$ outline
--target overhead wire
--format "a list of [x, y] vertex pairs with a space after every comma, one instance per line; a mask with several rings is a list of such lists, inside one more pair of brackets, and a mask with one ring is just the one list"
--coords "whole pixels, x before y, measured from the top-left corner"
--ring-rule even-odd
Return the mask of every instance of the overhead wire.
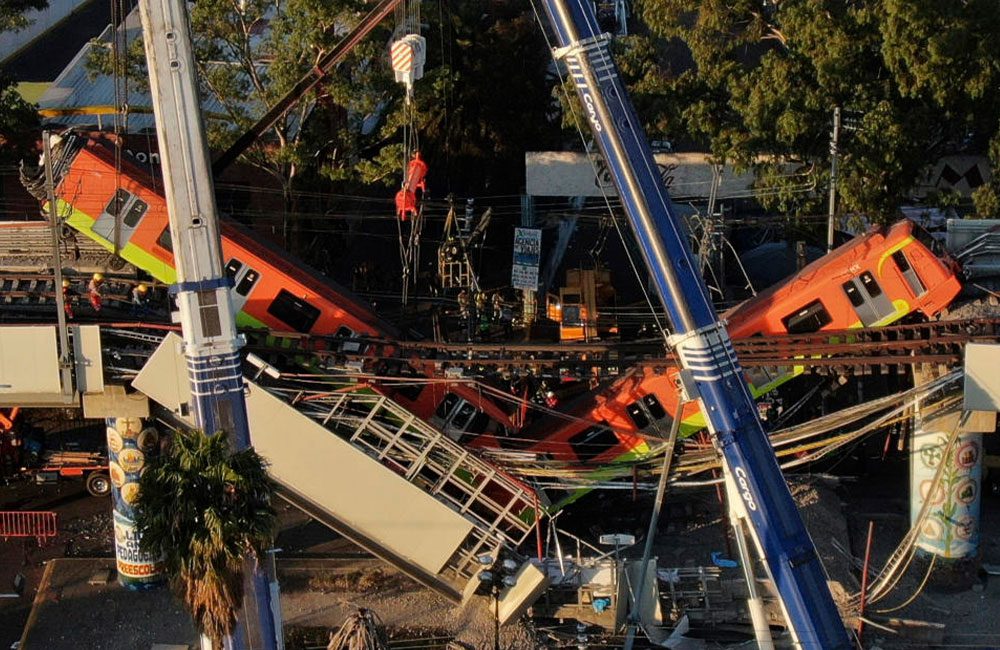
[[[658, 331], [663, 334], [665, 341], [668, 334], [667, 330], [660, 321], [652, 300], [646, 288], [646, 284], [630, 250], [623, 232], [611, 206], [610, 199], [603, 186], [599, 186], [609, 216], [617, 232], [625, 252], [629, 264], [634, 274], [644, 299], [650, 308], [650, 313], [653, 317]], [[532, 9], [536, 20], [542, 33], [552, 58], [553, 64], [559, 78], [561, 91], [566, 99], [565, 103], [573, 114], [573, 120], [585, 153], [591, 154], [591, 147], [581, 127], [582, 121], [575, 104], [572, 100], [566, 87], [566, 80], [559, 62], [555, 56], [555, 49], [547, 33], [535, 0], [531, 0]], [[597, 163], [593, 156], [587, 155], [596, 177], [598, 174]], [[600, 30], [596, 26], [592, 26], [598, 34]]]

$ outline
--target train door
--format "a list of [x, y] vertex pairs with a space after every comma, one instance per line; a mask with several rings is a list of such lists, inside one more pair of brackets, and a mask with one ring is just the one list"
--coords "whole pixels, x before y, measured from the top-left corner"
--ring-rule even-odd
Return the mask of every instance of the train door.
[[866, 271], [859, 276], [843, 283], [842, 287], [863, 325], [869, 327], [874, 325], [883, 319], [894, 314], [895, 310], [891, 300], [883, 291], [874, 277], [870, 272]]
[[147, 203], [126, 190], [119, 188], [106, 206], [92, 227], [93, 231], [112, 244], [122, 247], [128, 243], [148, 209]]
[[892, 254], [892, 258], [900, 271], [906, 283], [915, 297], [920, 297], [927, 293], [927, 289], [920, 277], [910, 263], [903, 251], [899, 250]]
[[234, 257], [226, 264], [225, 272], [233, 284], [230, 294], [234, 312], [238, 313], [242, 311], [260, 277], [259, 273]]
[[650, 393], [625, 406], [626, 413], [631, 421], [635, 424], [638, 429], [642, 430], [648, 427], [653, 423], [666, 419], [666, 426], [669, 426], [672, 419], [666, 412], [655, 394]]
[[437, 408], [430, 422], [441, 429], [452, 439], [459, 442], [463, 442], [465, 438], [477, 436], [486, 432], [490, 422], [489, 416], [470, 402], [449, 391]]

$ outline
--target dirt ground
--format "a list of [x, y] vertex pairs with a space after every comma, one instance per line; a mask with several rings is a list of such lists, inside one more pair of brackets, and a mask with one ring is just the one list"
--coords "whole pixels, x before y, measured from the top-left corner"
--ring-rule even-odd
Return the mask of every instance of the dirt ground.
[[[918, 557], [911, 565], [894, 590], [882, 600], [869, 606], [870, 618], [883, 624], [892, 618], [931, 622], [945, 625], [942, 647], [1000, 648], [1000, 577], [987, 575], [984, 570], [951, 574], [947, 563], [937, 562], [925, 587], [911, 603], [901, 608], [917, 591], [927, 574], [928, 562]], [[863, 556], [869, 521], [875, 521], [871, 565], [879, 570], [909, 528], [909, 508], [905, 493], [898, 490], [894, 478], [873, 474], [863, 481], [858, 481], [848, 487], [846, 497], [851, 506], [847, 510], [853, 554], [859, 561]], [[977, 565], [1000, 565], [1000, 498], [988, 495], [983, 498], [980, 525], [980, 553]], [[864, 638], [866, 647], [880, 647], [886, 650], [928, 647], [918, 640], [868, 627]]]
[[[470, 648], [493, 648], [493, 615], [487, 600], [478, 599], [465, 609], [458, 608], [380, 561], [374, 559], [291, 507], [279, 501], [281, 528], [277, 543], [285, 555], [299, 558], [279, 561], [279, 577], [282, 587], [282, 608], [290, 650], [298, 646], [295, 639], [315, 640], [329, 636], [320, 628], [336, 629], [348, 615], [363, 607], [375, 611], [393, 636], [450, 638]], [[57, 594], [47, 606], [47, 617], [59, 620], [79, 620], [83, 631], [89, 631], [85, 647], [95, 650], [133, 647], [131, 641], [113, 638], [115, 632], [130, 639], [130, 602], [146, 621], [155, 618], [182, 638], [188, 629], [176, 621], [181, 608], [162, 591], [159, 596], [129, 594], [114, 584], [100, 588], [86, 587], [86, 578], [108, 563], [113, 554], [110, 500], [89, 497], [79, 484], [69, 482], [43, 486], [21, 483], [0, 487], [0, 510], [54, 510], [59, 517], [59, 536], [40, 547], [34, 540], [8, 540], [0, 543], [0, 593], [13, 591], [14, 576], [22, 574], [26, 585], [20, 597], [0, 598], [0, 649], [20, 640], [48, 562], [58, 558], [106, 558], [100, 562], [60, 567], [56, 586], [49, 585], [48, 593]], [[527, 650], [534, 647], [532, 632], [520, 623], [511, 623], [500, 631], [504, 649]], [[43, 650], [55, 650], [64, 641], [67, 648], [79, 648], [79, 636], [48, 635]], [[103, 618], [87, 615], [88, 611], [103, 612]]]
[[[289, 506], [281, 505], [281, 533], [276, 543], [285, 559], [279, 563], [286, 634], [290, 648], [314, 645], [360, 606], [373, 610], [396, 636], [453, 638], [470, 648], [492, 648], [494, 619], [486, 601], [462, 611], [382, 563], [369, 557]], [[842, 583], [847, 592], [856, 592], [868, 519], [877, 521], [872, 565], [879, 568], [907, 528], [907, 497], [897, 472], [874, 473], [861, 482], [817, 478], [794, 482], [793, 490], [831, 578]], [[87, 496], [80, 484], [70, 482], [46, 486], [15, 484], [0, 488], [0, 509], [53, 510], [59, 514], [59, 536], [42, 547], [17, 540], [0, 541], [0, 593], [10, 591], [15, 574], [25, 575], [26, 588], [20, 598], [0, 598], [0, 649], [19, 639], [47, 560], [59, 557], [111, 557], [110, 502]], [[996, 615], [1000, 594], [1000, 579], [977, 576], [976, 586], [939, 585], [933, 579], [913, 602], [896, 612], [878, 613], [908, 600], [922, 581], [927, 566], [916, 561], [894, 591], [870, 610], [872, 619], [886, 623], [891, 616], [945, 624], [945, 645], [972, 648], [1000, 648], [1000, 616]], [[714, 488], [679, 493], [669, 497], [654, 550], [662, 566], [694, 566], [711, 563], [713, 551], [731, 558]], [[634, 504], [628, 492], [593, 494], [557, 520], [559, 527], [593, 539], [603, 532], [635, 533], [639, 542], [630, 554], [639, 554], [648, 519], [650, 495], [641, 495]], [[982, 520], [982, 562], [1000, 565], [1000, 499], [986, 497]], [[868, 627], [864, 645], [886, 650], [925, 647], [929, 644]], [[502, 647], [518, 650], [536, 647], [532, 630], [520, 624], [503, 628]]]

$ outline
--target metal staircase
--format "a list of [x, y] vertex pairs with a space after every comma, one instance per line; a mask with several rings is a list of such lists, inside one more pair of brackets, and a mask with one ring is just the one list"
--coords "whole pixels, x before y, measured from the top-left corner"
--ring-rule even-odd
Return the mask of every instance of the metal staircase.
[[534, 527], [539, 500], [535, 491], [457, 444], [444, 434], [384, 396], [366, 391], [331, 393], [309, 393], [292, 388], [264, 388], [269, 392], [345, 439], [372, 458], [395, 472], [409, 483], [469, 520], [474, 526], [460, 547], [456, 549], [446, 564], [446, 576], [462, 583], [474, 577], [481, 567], [476, 558], [485, 553], [493, 553], [499, 541], [511, 549], [518, 547]]
[[[255, 381], [247, 381], [247, 406], [253, 447], [270, 462], [270, 474], [279, 486], [279, 494], [320, 521], [449, 598], [457, 601], [478, 586], [479, 556], [503, 551], [516, 558], [516, 548], [535, 527], [539, 495], [382, 395], [354, 387], [331, 390], [329, 385], [259, 373]], [[132, 384], [181, 419], [189, 419], [190, 397], [179, 337], [169, 333]], [[546, 586], [545, 574], [525, 561], [507, 595], [526, 607]]]

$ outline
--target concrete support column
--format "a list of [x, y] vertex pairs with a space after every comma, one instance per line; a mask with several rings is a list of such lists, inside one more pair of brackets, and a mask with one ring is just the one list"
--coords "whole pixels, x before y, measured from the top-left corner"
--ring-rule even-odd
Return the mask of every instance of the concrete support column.
[[[910, 503], [911, 525], [915, 524], [925, 502], [929, 501], [929, 511], [920, 528], [916, 545], [923, 554], [937, 556], [938, 560], [963, 560], [976, 558], [978, 551], [982, 469], [982, 436], [973, 417], [958, 430], [958, 438], [952, 449], [948, 451], [948, 440], [960, 425], [961, 412], [956, 410], [942, 414], [938, 403], [916, 400], [914, 407], [914, 423], [910, 449]], [[939, 483], [934, 487], [934, 479], [940, 468], [941, 476]], [[918, 376], [917, 383], [922, 383], [922, 378]]]
[[[931, 499], [931, 509], [920, 530], [916, 546], [925, 552], [947, 559], [973, 558], [978, 552], [982, 465], [982, 433], [962, 433], [951, 454], [944, 456], [951, 428], [921, 426], [917, 417], [916, 424], [912, 439], [911, 470], [911, 525], [915, 521], [925, 501]], [[935, 474], [942, 462], [944, 466], [942, 478], [936, 489], [931, 490]]]
[[116, 560], [119, 584], [130, 590], [143, 590], [155, 588], [163, 584], [166, 579], [161, 560], [140, 550], [138, 532], [135, 525], [135, 506], [139, 491], [138, 479], [149, 461], [157, 456], [160, 448], [160, 435], [154, 427], [146, 426], [141, 418], [129, 417], [110, 417], [106, 419], [109, 456], [109, 472], [112, 484], [112, 493]]

